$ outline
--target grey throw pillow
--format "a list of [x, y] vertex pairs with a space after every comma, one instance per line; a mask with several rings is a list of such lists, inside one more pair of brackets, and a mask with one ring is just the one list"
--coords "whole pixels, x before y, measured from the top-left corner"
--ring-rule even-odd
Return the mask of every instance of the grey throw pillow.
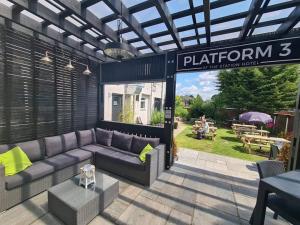
[[140, 154], [143, 149], [149, 144], [154, 148], [158, 146], [160, 142], [160, 139], [158, 138], [150, 138], [134, 136], [133, 139], [131, 148], [131, 152], [136, 154]]
[[13, 146], [19, 146], [27, 155], [31, 162], [39, 161], [40, 160], [44, 159], [45, 155], [45, 149], [44, 144], [42, 140], [33, 140], [35, 141], [31, 141], [19, 143], [18, 143]]
[[72, 133], [67, 133], [62, 135], [64, 147], [64, 151], [68, 151], [74, 149], [76, 149], [78, 146], [76, 134], [75, 132], [70, 132]]
[[46, 153], [48, 157], [50, 157], [54, 156], [63, 152], [63, 146], [62, 137], [60, 136], [55, 136], [51, 137], [48, 137], [44, 138], [46, 149]]
[[96, 142], [95, 139], [95, 133], [94, 129], [89, 129], [91, 130], [85, 130], [77, 131], [78, 140], [79, 144], [79, 148], [80, 147], [87, 145], [94, 144]]
[[133, 137], [133, 135], [130, 135], [126, 134], [116, 131], [113, 132], [112, 144], [111, 144], [112, 146], [126, 151], [130, 151]]
[[96, 128], [96, 137], [97, 143], [103, 145], [107, 146], [111, 146], [113, 134], [113, 131], [109, 131], [104, 129], [98, 128]]

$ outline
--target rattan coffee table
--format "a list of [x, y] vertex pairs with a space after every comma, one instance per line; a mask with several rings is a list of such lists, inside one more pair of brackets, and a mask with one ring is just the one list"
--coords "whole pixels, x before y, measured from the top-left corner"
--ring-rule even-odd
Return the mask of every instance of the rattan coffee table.
[[48, 190], [48, 204], [49, 212], [60, 219], [66, 224], [71, 225], [83, 225], [88, 223], [102, 211], [118, 196], [119, 190], [119, 182], [115, 179], [96, 170], [96, 184], [86, 189], [83, 187], [78, 185], [79, 183], [79, 175], [53, 187]]

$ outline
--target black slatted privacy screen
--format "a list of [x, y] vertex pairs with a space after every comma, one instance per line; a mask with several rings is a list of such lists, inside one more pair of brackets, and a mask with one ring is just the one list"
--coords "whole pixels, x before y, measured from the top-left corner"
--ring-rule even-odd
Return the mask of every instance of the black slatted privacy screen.
[[131, 82], [143, 81], [147, 82], [155, 80], [163, 80], [165, 77], [165, 66], [166, 68], [165, 59], [166, 59], [165, 54], [161, 54], [163, 55], [158, 55], [141, 58], [138, 58], [122, 62], [122, 63], [115, 62], [102, 64], [101, 81], [103, 83], [110, 83]]
[[[95, 127], [97, 120], [97, 95], [98, 84], [97, 77], [100, 66], [93, 61], [91, 68], [92, 76], [86, 76], [82, 74], [86, 66], [76, 63], [77, 62], [85, 64], [89, 61], [67, 51], [51, 45], [26, 34], [11, 29], [0, 25], [0, 143], [14, 143], [29, 140], [37, 139], [42, 137], [55, 135], [82, 129]], [[54, 61], [48, 65], [41, 63], [40, 59], [44, 56], [46, 49]], [[66, 70], [65, 66], [68, 62], [69, 57], [72, 58], [75, 68], [72, 72]]]

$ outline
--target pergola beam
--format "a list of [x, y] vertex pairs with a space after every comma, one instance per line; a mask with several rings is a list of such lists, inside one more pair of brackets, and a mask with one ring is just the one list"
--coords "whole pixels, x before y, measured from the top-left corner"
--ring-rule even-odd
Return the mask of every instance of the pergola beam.
[[[194, 10], [188, 9], [172, 14], [172, 19], [175, 20], [183, 17], [192, 15], [193, 13], [195, 14], [199, 13], [204, 12], [204, 7], [203, 5], [199, 5], [201, 6], [194, 7]], [[210, 3], [210, 8], [213, 9], [219, 8], [225, 6], [230, 5], [244, 1], [245, 0], [218, 0]], [[142, 27], [146, 27], [158, 24], [163, 22], [161, 18], [157, 18], [157, 19], [152, 20], [142, 23]]]
[[240, 31], [240, 36], [239, 36], [241, 40], [245, 40], [251, 28], [256, 17], [263, 2], [263, 0], [252, 0], [249, 11], [249, 13], [244, 22], [243, 28], [241, 32]]
[[248, 36], [251, 36], [253, 34], [255, 27], [259, 22], [263, 14], [265, 9], [267, 8], [270, 1], [271, 0], [266, 0], [263, 5], [256, 18], [253, 24], [250, 29], [250, 30], [248, 34]]
[[[216, 25], [222, 23], [244, 18], [247, 17], [247, 16], [249, 12], [248, 11], [244, 11], [236, 14], [234, 14], [227, 16], [218, 18], [211, 20], [211, 25]], [[281, 9], [285, 9], [293, 7], [298, 4], [300, 4], [295, 1], [289, 1], [291, 2], [286, 2], [274, 5], [269, 6], [264, 9], [260, 9], [259, 12], [261, 14], [279, 10]], [[199, 23], [193, 24], [181, 27], [177, 29], [179, 33], [185, 31], [197, 28], [205, 27], [205, 22], [201, 22]], [[163, 36], [168, 34], [168, 31], [164, 31], [156, 33], [155, 33], [149, 36], [152, 38]], [[139, 38], [135, 38], [130, 40], [127, 42], [130, 43], [136, 42], [140, 40]], [[256, 25], [258, 24], [254, 24], [254, 28]]]
[[[243, 28], [243, 26], [239, 26], [241, 27], [236, 27], [222, 30], [211, 32], [211, 37], [222, 35], [225, 35], [231, 33], [240, 32]], [[284, 23], [286, 20], [286, 18], [279, 18], [281, 19], [277, 19], [269, 21], [265, 21], [260, 23], [255, 26], [255, 28], [257, 28], [274, 25]], [[201, 34], [197, 36], [191, 36], [182, 38], [182, 40], [183, 42], [198, 39], [205, 38], [206, 36], [205, 34]], [[172, 40], [168, 41], [158, 43], [159, 46], [168, 45], [168, 44], [172, 44], [175, 42]], [[139, 50], [145, 49], [145, 46], [143, 46], [136, 48]]]
[[[118, 37], [117, 32], [113, 31], [108, 25], [102, 23], [100, 19], [95, 16], [90, 10], [86, 9], [86, 7], [82, 7], [81, 2], [70, 0], [53, 0], [55, 1], [61, 5], [73, 14], [77, 16], [82, 20], [92, 27], [94, 28], [107, 37], [116, 42], [118, 41]], [[129, 49], [136, 55], [140, 54], [133, 46], [129, 45]], [[125, 39], [123, 43], [127, 43]]]
[[13, 9], [4, 5], [0, 3], [0, 16], [7, 19], [28, 29], [36, 33], [41, 35], [58, 42], [71, 48], [77, 51], [87, 55], [95, 59], [102, 61], [106, 61], [106, 58], [101, 54], [90, 49], [86, 47], [82, 48], [80, 45], [80, 43], [75, 41], [70, 38], [64, 38], [62, 34], [52, 29], [43, 27], [42, 23], [39, 23], [31, 18], [28, 17], [24, 15], [20, 14], [20, 19], [18, 19], [14, 16], [13, 15]]
[[129, 27], [141, 38], [141, 40], [145, 42], [147, 46], [152, 49], [155, 53], [157, 53], [161, 52], [161, 51], [157, 45], [150, 37], [148, 33], [142, 28], [140, 23], [138, 22], [134, 16], [130, 14], [128, 10], [121, 1], [122, 0], [103, 0], [103, 2], [107, 5], [113, 10], [115, 14], [120, 15], [121, 15], [122, 19], [126, 24]]
[[[191, 10], [194, 11], [194, 5], [193, 0], [189, 0], [189, 5]], [[193, 24], [197, 24], [197, 22], [196, 18], [195, 13], [192, 13]], [[199, 34], [198, 30], [195, 26], [195, 33], [197, 37]], [[200, 39], [197, 38], [197, 43], [200, 44]]]
[[210, 14], [210, 0], [203, 0], [204, 9], [204, 13], [205, 27], [206, 35], [207, 45], [210, 46], [211, 40], [211, 32], [210, 25], [211, 27]]
[[282, 24], [281, 25], [277, 30], [277, 33], [281, 35], [287, 34], [300, 20], [300, 6], [297, 6], [291, 13], [288, 17], [286, 22]]
[[72, 34], [78, 38], [82, 39], [84, 42], [89, 43], [94, 46], [98, 49], [104, 49], [105, 46], [102, 42], [98, 42], [96, 38], [89, 34], [81, 31], [77, 26], [66, 20], [59, 15], [58, 15], [43, 5], [37, 2], [33, 4], [33, 0], [11, 0], [12, 4], [13, 3], [17, 6], [22, 8], [47, 21], [47, 25], [50, 23], [69, 33], [70, 34]]
[[83, 8], [87, 8], [101, 1], [102, 0], [82, 0], [81, 3], [81, 7]]
[[170, 13], [166, 4], [163, 0], [151, 0], [151, 1], [156, 7], [160, 15], [166, 25], [168, 30], [177, 46], [180, 50], [184, 48], [184, 47], [178, 34], [177, 29], [173, 21]]

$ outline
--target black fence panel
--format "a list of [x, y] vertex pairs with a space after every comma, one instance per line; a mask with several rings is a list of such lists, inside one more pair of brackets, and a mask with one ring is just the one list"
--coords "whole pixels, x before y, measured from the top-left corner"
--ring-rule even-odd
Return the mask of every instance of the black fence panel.
[[131, 82], [148, 81], [163, 80], [165, 77], [165, 62], [166, 58], [164, 53], [163, 55], [158, 55], [141, 58], [131, 59], [133, 60], [124, 61], [120, 63], [118, 62], [106, 63], [102, 64], [101, 79], [101, 83], [112, 83]]
[[[76, 55], [71, 52], [52, 45], [9, 27], [0, 25], [0, 144], [7, 143], [13, 143], [41, 138], [47, 136], [51, 136], [81, 129], [91, 128], [96, 126], [98, 114], [98, 75], [100, 72], [100, 67], [98, 63], [94, 62], [90, 62], [86, 59]], [[53, 62], [49, 64], [42, 63], [40, 59], [44, 56], [45, 51], [49, 51], [49, 55]], [[87, 63], [90, 64], [90, 68], [92, 72], [91, 76], [82, 75]], [[65, 67], [69, 61], [70, 58], [75, 69], [69, 72]]]
[[97, 127], [109, 130], [114, 130], [125, 133], [141, 136], [156, 138], [160, 138], [161, 143], [165, 143], [164, 130], [164, 128], [152, 126], [139, 125], [135, 124], [128, 124], [116, 122], [107, 121], [103, 121], [103, 120], [98, 122]]

